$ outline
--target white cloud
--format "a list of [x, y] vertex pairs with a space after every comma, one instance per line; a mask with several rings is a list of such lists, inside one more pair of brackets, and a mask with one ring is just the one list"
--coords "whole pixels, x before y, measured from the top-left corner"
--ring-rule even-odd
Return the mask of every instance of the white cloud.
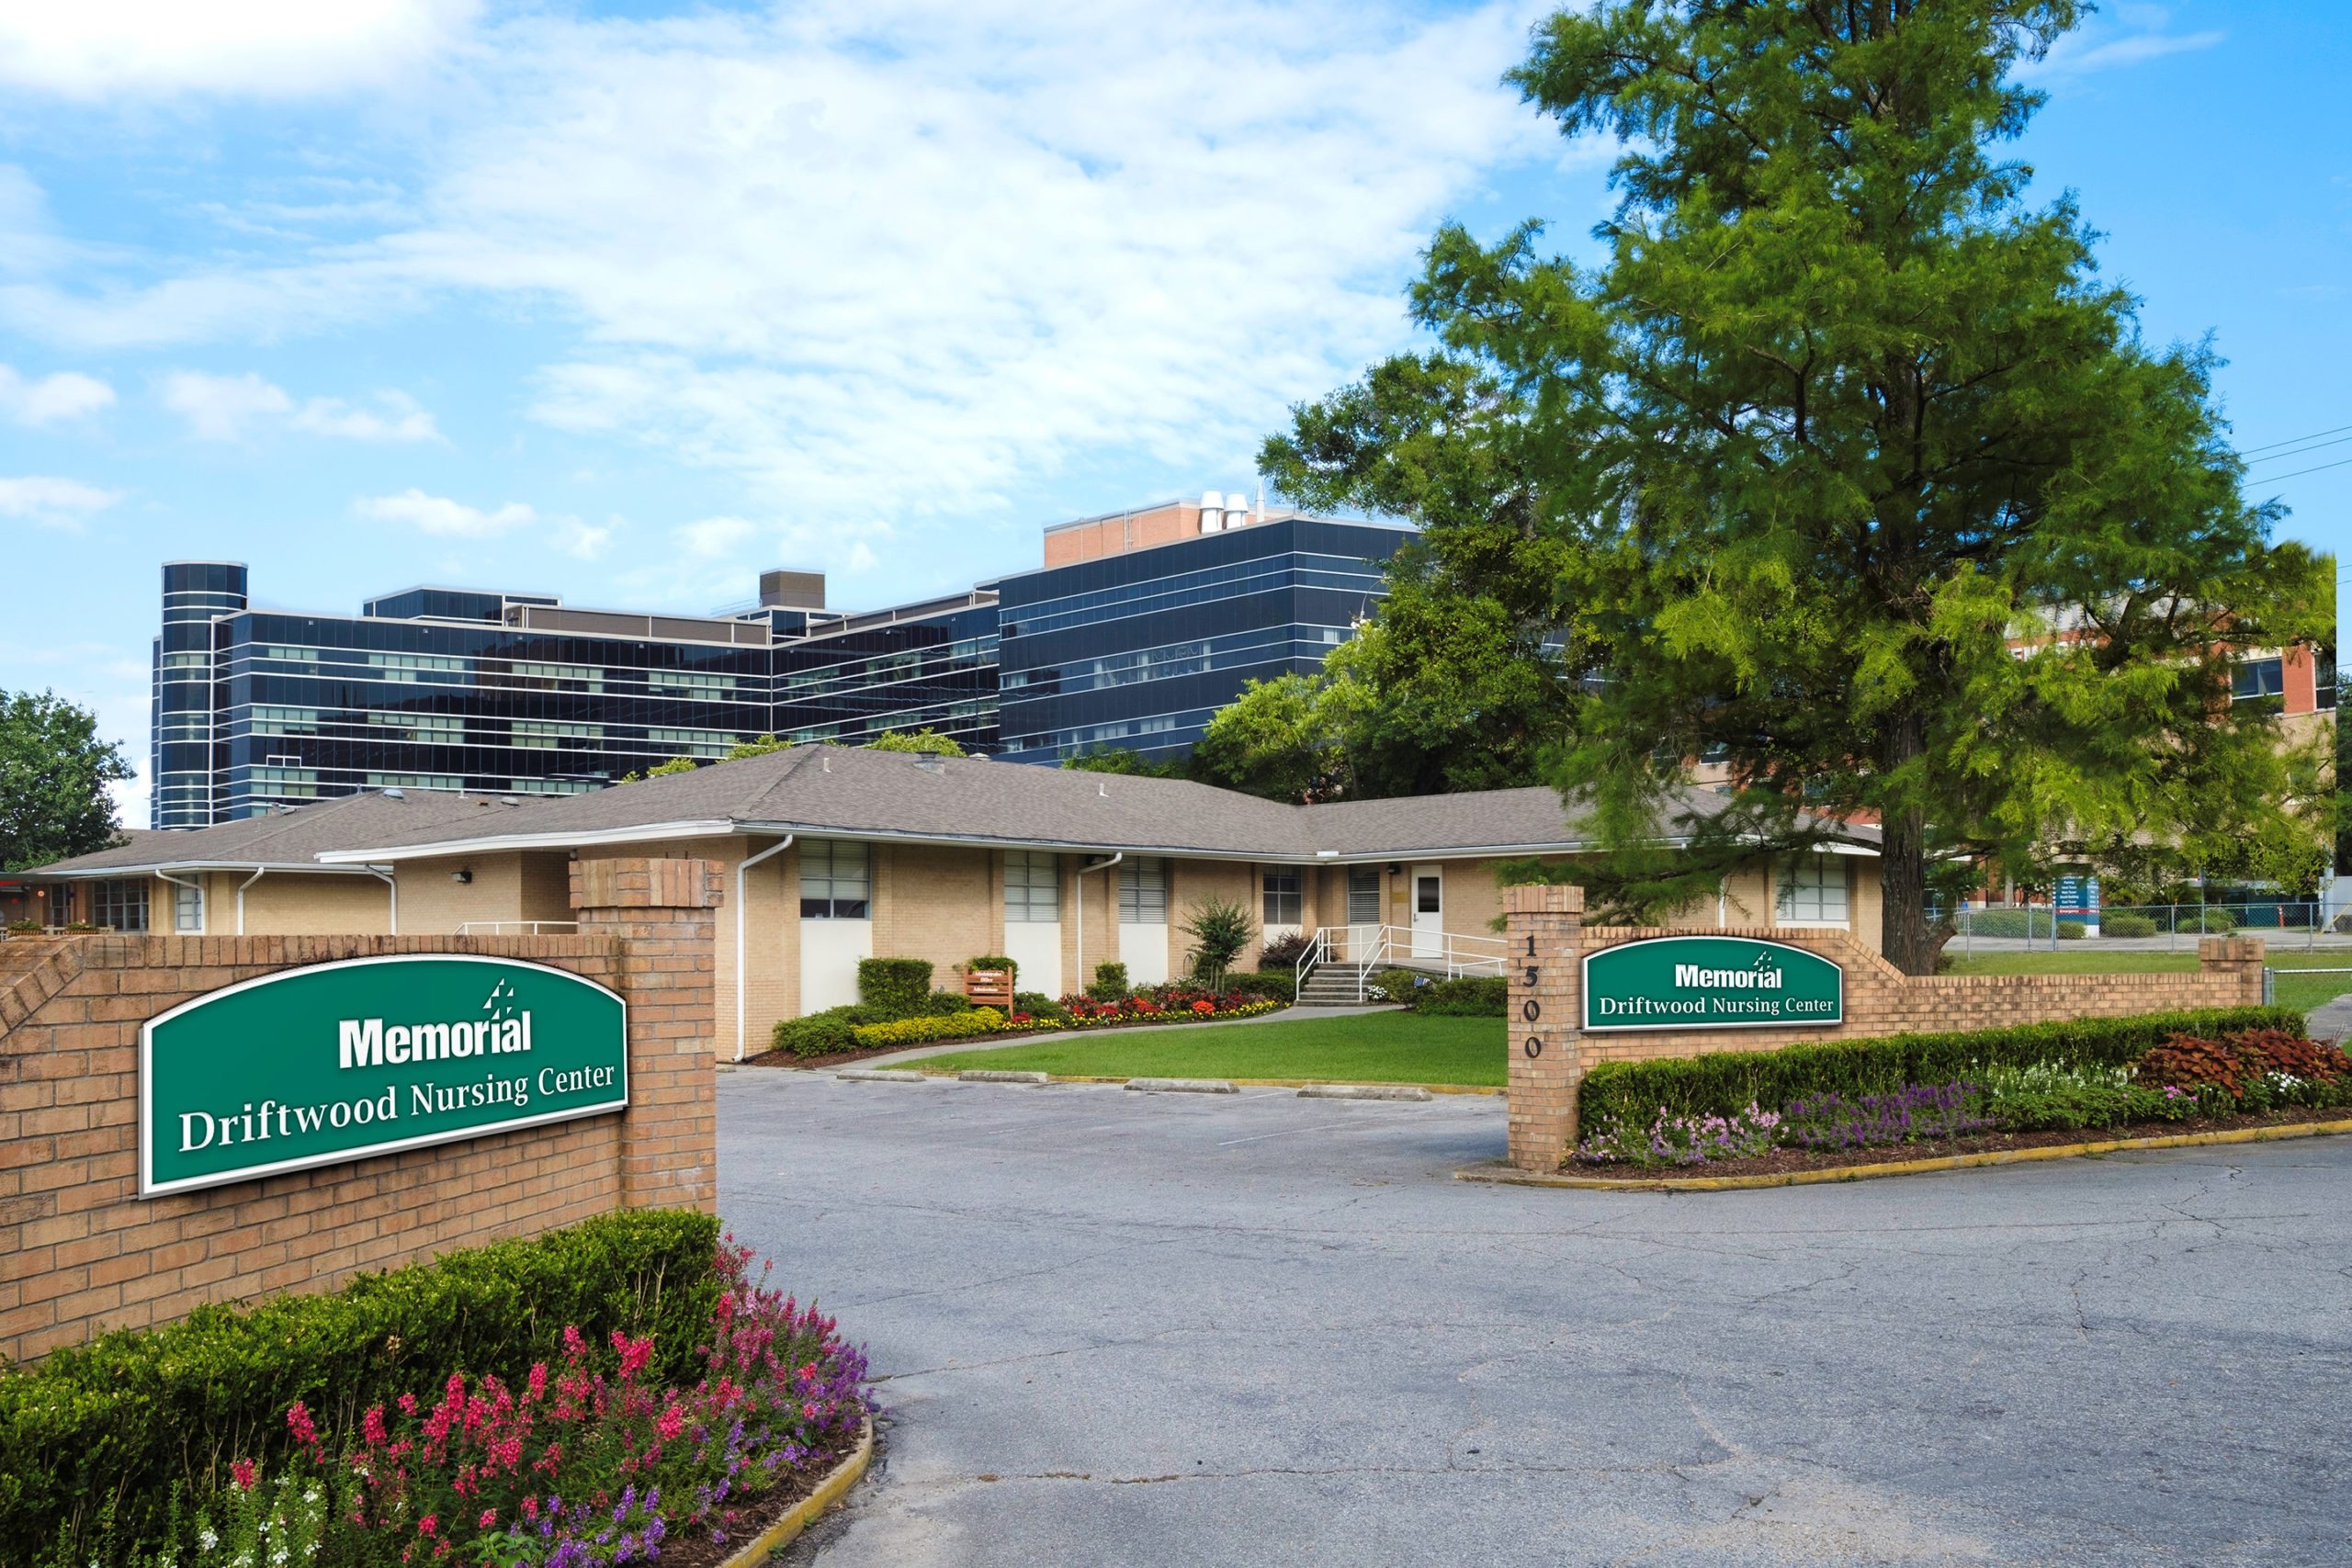
[[694, 556], [708, 558], [730, 555], [757, 534], [758, 525], [746, 519], [731, 516], [715, 516], [683, 525], [674, 531], [678, 543]]
[[240, 440], [255, 421], [283, 422], [287, 427], [312, 434], [364, 440], [392, 441], [441, 440], [433, 416], [404, 393], [389, 389], [373, 394], [374, 408], [358, 407], [334, 398], [315, 398], [299, 406], [285, 389], [254, 373], [223, 377], [198, 372], [175, 372], [162, 378], [161, 398], [165, 406], [187, 420], [191, 434], [204, 440]]
[[2170, 33], [2168, 6], [2127, 5], [2117, 7], [2110, 16], [2090, 17], [2083, 26], [2061, 38], [2041, 61], [2022, 62], [2018, 74], [2026, 79], [2052, 79], [2082, 76], [2106, 70], [2127, 67], [2174, 54], [2206, 50], [2222, 43], [2225, 34], [2215, 29], [2182, 34]]
[[160, 396], [165, 407], [184, 417], [194, 435], [206, 440], [235, 440], [243, 436], [249, 423], [260, 417], [289, 414], [294, 404], [284, 389], [251, 372], [232, 377], [185, 371], [170, 373], [162, 379]]
[[559, 552], [584, 561], [594, 561], [603, 558], [620, 525], [616, 518], [604, 525], [589, 525], [575, 517], [564, 517], [556, 520], [549, 536], [549, 546]]
[[538, 514], [530, 505], [512, 502], [489, 513], [447, 498], [429, 495], [418, 489], [413, 488], [394, 495], [363, 499], [354, 503], [356, 515], [373, 520], [408, 524], [430, 535], [472, 537], [491, 536], [536, 520]]
[[198, 92], [303, 96], [383, 80], [442, 53], [470, 22], [480, 6], [472, 0], [29, 0], [0, 7], [0, 83], [74, 98]]
[[402, 392], [386, 389], [374, 395], [375, 410], [355, 407], [336, 399], [311, 399], [289, 421], [294, 428], [319, 434], [367, 440], [401, 441], [441, 440], [432, 414]]
[[73, 528], [121, 500], [123, 492], [101, 489], [77, 480], [50, 476], [28, 476], [17, 478], [0, 478], [0, 518], [13, 518], [46, 526]]
[[1428, 17], [1339, 0], [1277, 6], [1127, 0], [1049, 13], [1000, 0], [951, 6], [822, 0], [790, 11], [593, 22], [530, 8], [485, 31], [448, 66], [419, 186], [393, 207], [424, 215], [320, 248], [262, 249], [252, 263], [196, 262], [162, 280], [80, 265], [0, 288], [0, 321], [63, 343], [119, 344], [278, 334], [463, 298], [571, 325], [572, 340], [537, 378], [531, 413], [546, 424], [736, 475], [747, 515], [818, 520], [826, 559], [873, 558], [871, 525], [989, 515], [1015, 480], [1134, 453], [1231, 474], [1295, 399], [1321, 392], [1409, 338], [1399, 288], [1430, 227], [1504, 163], [1562, 157], [1552, 129], [1497, 83], [1541, 7], [1512, 0]]
[[81, 417], [114, 404], [117, 397], [110, 384], [79, 372], [58, 372], [35, 379], [26, 378], [8, 366], [0, 365], [0, 414], [20, 423], [35, 426]]

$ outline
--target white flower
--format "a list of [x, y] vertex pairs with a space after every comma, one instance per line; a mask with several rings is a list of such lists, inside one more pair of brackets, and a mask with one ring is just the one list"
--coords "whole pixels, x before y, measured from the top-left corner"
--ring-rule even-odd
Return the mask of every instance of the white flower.
[[209, 1553], [219, 1543], [219, 1536], [208, 1526], [200, 1528], [198, 1534], [198, 1541], [201, 1549]]

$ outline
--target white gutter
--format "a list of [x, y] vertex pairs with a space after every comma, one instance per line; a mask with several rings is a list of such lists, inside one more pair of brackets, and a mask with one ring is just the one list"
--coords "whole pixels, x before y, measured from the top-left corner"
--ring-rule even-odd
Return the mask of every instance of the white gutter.
[[1080, 992], [1086, 989], [1083, 958], [1083, 876], [1091, 872], [1105, 870], [1119, 863], [1124, 858], [1125, 851], [1114, 852], [1110, 860], [1094, 865], [1081, 864], [1076, 874], [1076, 894], [1075, 952]]
[[252, 876], [236, 888], [236, 934], [241, 937], [245, 934], [244, 911], [244, 895], [246, 889], [261, 879], [267, 868], [256, 865], [254, 869]]
[[368, 874], [375, 876], [386, 883], [390, 897], [390, 934], [395, 936], [399, 934], [398, 890], [394, 872], [371, 866], [362, 868]]
[[797, 835], [787, 833], [770, 848], [740, 862], [736, 871], [734, 972], [737, 1021], [737, 1039], [734, 1060], [740, 1062], [744, 1059], [747, 1033], [746, 874], [750, 868], [791, 846]]
[[[193, 889], [198, 893], [199, 927], [197, 935], [205, 935], [204, 926], [208, 918], [204, 906], [203, 890], [200, 882], [183, 882], [159, 869], [156, 874], [159, 878], [175, 886]], [[174, 929], [176, 932], [176, 920], [175, 917]]]
[[491, 852], [511, 850], [555, 849], [662, 840], [731, 836], [746, 831], [746, 825], [728, 821], [705, 819], [579, 832], [537, 833], [422, 842], [397, 846], [320, 852], [315, 858], [321, 864], [338, 865]]

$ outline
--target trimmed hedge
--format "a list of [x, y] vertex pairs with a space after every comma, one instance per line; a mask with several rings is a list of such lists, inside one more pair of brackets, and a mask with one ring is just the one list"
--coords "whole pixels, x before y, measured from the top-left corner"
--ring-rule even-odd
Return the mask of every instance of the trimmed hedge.
[[1294, 970], [1262, 970], [1255, 972], [1229, 973], [1225, 976], [1225, 988], [1272, 1000], [1289, 1002], [1295, 1000], [1296, 976]]
[[933, 964], [926, 960], [912, 958], [866, 958], [857, 961], [857, 990], [861, 1004], [889, 1012], [893, 1016], [904, 1016], [923, 1010], [932, 988]]
[[1111, 1000], [1130, 994], [1133, 988], [1129, 982], [1127, 966], [1119, 961], [1103, 961], [1095, 966], [1093, 982], [1086, 987], [1086, 994], [1097, 1000]]
[[2257, 1007], [2177, 1011], [2112, 1019], [2091, 1019], [1944, 1034], [1911, 1034], [1638, 1062], [1605, 1062], [1586, 1074], [1578, 1095], [1579, 1121], [1595, 1127], [1611, 1115], [1645, 1127], [1661, 1108], [1672, 1115], [1729, 1117], [1753, 1103], [1776, 1111], [1794, 1100], [1833, 1091], [1845, 1096], [1894, 1092], [1914, 1083], [1949, 1083], [1985, 1066], [2026, 1066], [2046, 1062], [2104, 1066], [2127, 1066], [2176, 1032], [2211, 1037], [2225, 1032], [2270, 1027], [2302, 1032], [2303, 1017], [2292, 1009]]
[[611, 1213], [540, 1237], [450, 1252], [432, 1262], [357, 1277], [331, 1294], [275, 1297], [248, 1309], [213, 1305], [157, 1329], [114, 1331], [28, 1368], [0, 1369], [0, 1562], [32, 1563], [91, 1525], [108, 1498], [118, 1499], [117, 1539], [158, 1540], [174, 1485], [205, 1495], [224, 1483], [230, 1457], [260, 1457], [267, 1469], [290, 1447], [283, 1412], [299, 1398], [330, 1431], [350, 1428], [367, 1406], [458, 1371], [524, 1382], [534, 1361], [559, 1361], [567, 1324], [601, 1341], [615, 1330], [651, 1335], [662, 1379], [688, 1382], [717, 1299], [718, 1219], [684, 1210]]
[[1411, 1010], [1421, 1014], [1438, 1016], [1504, 1017], [1507, 1010], [1508, 980], [1502, 976], [1466, 976], [1433, 982], [1408, 994], [1406, 999]]
[[1002, 1032], [1009, 1028], [1005, 1015], [992, 1008], [983, 1007], [953, 1015], [924, 1015], [858, 1026], [853, 1034], [856, 1046], [863, 1048], [920, 1044], [937, 1040], [949, 1040]]
[[801, 1056], [818, 1056], [856, 1048], [853, 1032], [861, 1025], [890, 1021], [896, 1014], [861, 1005], [845, 1005], [797, 1018], [778, 1020], [772, 1032], [772, 1048]]
[[2156, 919], [2143, 914], [2118, 912], [2102, 918], [2102, 936], [2112, 938], [2149, 938], [2160, 933]]

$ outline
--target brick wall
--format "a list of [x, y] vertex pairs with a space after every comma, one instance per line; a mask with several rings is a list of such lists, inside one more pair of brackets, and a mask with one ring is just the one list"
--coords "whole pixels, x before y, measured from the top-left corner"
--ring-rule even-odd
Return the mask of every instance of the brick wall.
[[[2194, 973], [2055, 976], [1906, 976], [1844, 931], [1758, 927], [1700, 932], [1672, 928], [1587, 928], [1580, 925], [1581, 890], [1571, 887], [1504, 888], [1510, 953], [1510, 1158], [1526, 1169], [1553, 1169], [1576, 1137], [1575, 1089], [1595, 1065], [1913, 1032], [1952, 1032], [2064, 1020], [2261, 1004], [2265, 943], [2256, 937], [2205, 938], [2199, 944], [2199, 968]], [[1817, 953], [1842, 965], [1845, 1021], [1836, 1027], [1585, 1032], [1579, 1029], [1581, 959], [1596, 950], [1644, 938], [1693, 933], [1770, 940]], [[1541, 1039], [1543, 1051], [1530, 1059], [1522, 1048], [1529, 1038]], [[1532, 968], [1524, 950], [1532, 936], [1541, 961]], [[1521, 1016], [1531, 999], [1539, 1010], [1537, 1021]]]
[[[0, 1356], [26, 1360], [105, 1328], [164, 1323], [201, 1304], [290, 1289], [328, 1289], [361, 1269], [391, 1267], [495, 1238], [538, 1234], [619, 1206], [715, 1205], [715, 1125], [711, 1068], [711, 917], [718, 899], [715, 874], [701, 862], [669, 862], [688, 873], [631, 871], [642, 862], [587, 863], [588, 897], [580, 935], [492, 938], [410, 936], [204, 937], [99, 935], [0, 943]], [[208, 991], [281, 970], [354, 957], [410, 953], [464, 953], [527, 960], [573, 972], [617, 988], [628, 1000], [631, 1110], [143, 1201], [136, 1193], [137, 1036], [144, 1021]]]

